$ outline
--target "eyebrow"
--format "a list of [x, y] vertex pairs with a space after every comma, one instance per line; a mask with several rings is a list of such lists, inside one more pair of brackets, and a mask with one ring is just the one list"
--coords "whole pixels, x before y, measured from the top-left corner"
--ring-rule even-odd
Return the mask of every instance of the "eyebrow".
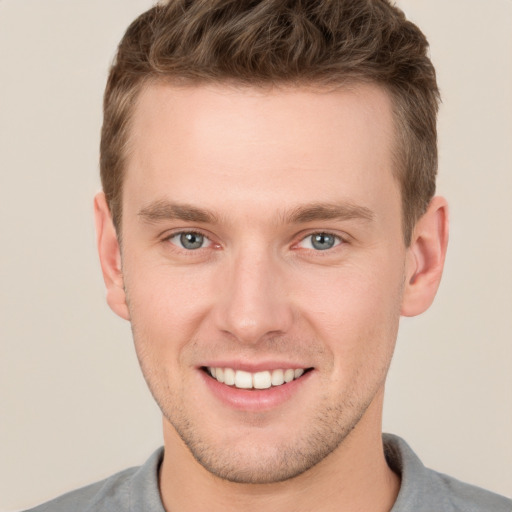
[[158, 200], [144, 207], [138, 212], [138, 216], [142, 218], [145, 222], [152, 223], [168, 220], [178, 220], [194, 222], [209, 223], [214, 223], [218, 221], [217, 216], [208, 210], [185, 204], [172, 203], [165, 200]]
[[[372, 221], [374, 217], [373, 211], [366, 207], [349, 203], [314, 203], [294, 208], [287, 212], [281, 213], [278, 217], [283, 224], [298, 224], [326, 220], [343, 220], [360, 219], [366, 221]], [[209, 210], [182, 203], [173, 203], [166, 200], [158, 200], [142, 208], [137, 214], [146, 222], [153, 223], [169, 220], [178, 220], [214, 224], [219, 220], [218, 216]]]
[[359, 219], [367, 221], [371, 221], [375, 218], [373, 211], [366, 207], [349, 203], [314, 203], [312, 204], [298, 207], [285, 214], [283, 219], [285, 223], [295, 223], [297, 224], [315, 221], [330, 220], [344, 220]]

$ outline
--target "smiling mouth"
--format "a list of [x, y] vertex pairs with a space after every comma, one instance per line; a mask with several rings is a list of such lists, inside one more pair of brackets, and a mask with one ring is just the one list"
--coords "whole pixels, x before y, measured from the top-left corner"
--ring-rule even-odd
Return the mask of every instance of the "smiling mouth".
[[254, 389], [258, 390], [281, 386], [298, 379], [308, 372], [313, 368], [302, 369], [304, 368], [292, 369], [276, 369], [271, 371], [249, 372], [241, 370], [235, 370], [231, 368], [211, 367], [202, 367], [203, 371], [220, 383], [240, 389]]

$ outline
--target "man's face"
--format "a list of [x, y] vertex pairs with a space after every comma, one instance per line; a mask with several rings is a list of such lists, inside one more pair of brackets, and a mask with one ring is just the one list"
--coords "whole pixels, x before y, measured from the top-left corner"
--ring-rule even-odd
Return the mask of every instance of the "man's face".
[[176, 88], [155, 84], [143, 92], [135, 110], [123, 194], [122, 261], [124, 284], [137, 353], [147, 382], [166, 419], [167, 437], [178, 434], [201, 464], [219, 477], [241, 482], [271, 482], [289, 478], [311, 468], [336, 449], [353, 428], [368, 423], [378, 430], [383, 387], [396, 339], [406, 265], [406, 249], [403, 242], [400, 193], [392, 172], [393, 125], [390, 101], [384, 90], [366, 85], [330, 93], [300, 88], [267, 90], [206, 86]]

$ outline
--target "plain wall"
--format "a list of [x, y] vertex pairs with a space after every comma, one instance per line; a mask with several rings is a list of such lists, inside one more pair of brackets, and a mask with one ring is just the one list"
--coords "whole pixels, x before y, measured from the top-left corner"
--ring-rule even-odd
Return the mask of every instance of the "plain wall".
[[[144, 460], [162, 443], [160, 415], [141, 376], [132, 345], [129, 326], [112, 314], [105, 303], [103, 284], [96, 255], [92, 215], [92, 197], [99, 188], [97, 161], [103, 86], [116, 45], [130, 21], [152, 3], [146, 0], [0, 0], [0, 512], [25, 508]], [[388, 383], [384, 429], [404, 436], [428, 466], [506, 495], [512, 493], [512, 0], [403, 0], [398, 3], [428, 36], [444, 100], [440, 116], [440, 167], [439, 190], [451, 203], [452, 231], [444, 279], [434, 306], [422, 317], [404, 320]]]

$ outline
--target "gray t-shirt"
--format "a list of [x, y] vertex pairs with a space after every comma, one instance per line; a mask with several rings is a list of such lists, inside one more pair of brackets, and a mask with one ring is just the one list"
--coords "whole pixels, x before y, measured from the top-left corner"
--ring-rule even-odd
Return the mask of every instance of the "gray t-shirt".
[[[404, 440], [394, 435], [384, 434], [383, 438], [386, 457], [389, 465], [397, 474], [401, 475], [401, 486], [399, 494], [391, 512], [512, 512], [512, 500], [474, 486], [463, 483], [453, 478], [426, 468]], [[158, 485], [158, 473], [163, 454], [163, 448], [159, 448], [143, 466], [122, 471], [107, 479], [66, 494], [47, 503], [32, 509], [28, 512], [165, 512], [160, 497]]]

